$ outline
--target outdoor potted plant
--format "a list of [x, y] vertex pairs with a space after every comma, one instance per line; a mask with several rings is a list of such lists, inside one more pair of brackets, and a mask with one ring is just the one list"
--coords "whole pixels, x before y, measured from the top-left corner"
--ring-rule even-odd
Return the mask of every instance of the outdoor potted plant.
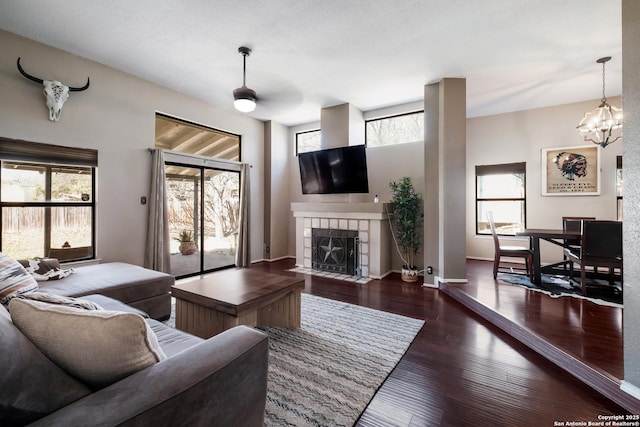
[[184, 230], [179, 233], [178, 237], [173, 238], [179, 242], [180, 242], [179, 250], [182, 255], [190, 255], [196, 252], [197, 249], [195, 241], [194, 242], [192, 231]]
[[422, 237], [420, 233], [423, 217], [423, 202], [421, 194], [417, 193], [414, 188], [410, 177], [405, 176], [397, 181], [391, 181], [389, 184], [392, 194], [391, 202], [393, 205], [393, 210], [390, 218], [394, 240], [399, 254], [403, 262], [402, 273], [402, 280], [408, 282], [415, 282], [418, 278], [418, 269], [414, 262], [414, 258], [420, 249], [422, 244]]

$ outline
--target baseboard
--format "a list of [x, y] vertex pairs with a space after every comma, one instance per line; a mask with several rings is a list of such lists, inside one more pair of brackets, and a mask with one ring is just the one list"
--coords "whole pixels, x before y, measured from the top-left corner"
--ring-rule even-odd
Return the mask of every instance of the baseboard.
[[640, 400], [640, 387], [638, 387], [628, 382], [629, 381], [622, 380], [621, 382], [620, 389], [623, 391]]
[[294, 256], [286, 255], [284, 256], [283, 256], [276, 258], [267, 259], [266, 261], [269, 262], [273, 262], [282, 260], [287, 259], [292, 259], [296, 258]]
[[256, 260], [252, 260], [250, 264], [254, 264], [262, 262], [273, 262], [282, 260], [287, 259], [295, 259], [295, 256], [287, 255], [284, 256], [276, 258], [264, 258]]
[[426, 282], [421, 286], [425, 287], [440, 288], [441, 284], [448, 283], [454, 284], [457, 283], [468, 283], [468, 279], [449, 279], [443, 278], [439, 276], [434, 276], [433, 280], [433, 284], [430, 284]]
[[382, 279], [388, 276], [394, 272], [390, 270], [383, 274], [379, 277], [375, 277], [371, 276], [372, 278], [377, 279]]
[[423, 282], [424, 283], [420, 286], [424, 287], [435, 288], [439, 288], [438, 278], [434, 278], [434, 283], [431, 283]]

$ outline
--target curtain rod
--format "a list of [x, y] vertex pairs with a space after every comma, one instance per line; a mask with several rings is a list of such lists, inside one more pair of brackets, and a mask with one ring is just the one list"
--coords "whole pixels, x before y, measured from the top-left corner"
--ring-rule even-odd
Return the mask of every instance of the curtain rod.
[[[204, 161], [212, 161], [219, 162], [236, 165], [240, 165], [244, 163], [247, 164], [251, 169], [254, 166], [245, 162], [241, 162], [225, 159], [221, 159], [204, 156], [198, 155], [196, 154], [186, 153], [163, 149], [164, 152], [174, 155], [181, 156], [189, 157]], [[148, 148], [147, 151], [152, 154], [157, 148]]]

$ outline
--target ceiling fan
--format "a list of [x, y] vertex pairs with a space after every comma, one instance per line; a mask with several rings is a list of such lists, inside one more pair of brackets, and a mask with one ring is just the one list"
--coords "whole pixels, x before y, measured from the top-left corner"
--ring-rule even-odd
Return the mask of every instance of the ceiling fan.
[[252, 49], [242, 46], [238, 48], [238, 52], [243, 55], [243, 86], [233, 90], [234, 100], [234, 107], [239, 111], [247, 113], [253, 111], [256, 106], [257, 96], [255, 91], [246, 86], [246, 57], [250, 55]]
[[273, 74], [266, 72], [258, 73], [257, 80], [260, 87], [272, 89], [265, 91], [261, 91], [260, 97], [257, 96], [256, 91], [246, 86], [246, 57], [250, 55], [252, 51], [249, 47], [242, 46], [237, 49], [243, 57], [243, 82], [241, 87], [233, 90], [234, 102], [234, 107], [239, 111], [245, 113], [249, 113], [255, 110], [258, 99], [260, 102], [262, 112], [265, 118], [277, 111], [294, 108], [302, 102], [303, 98], [302, 93], [290, 81], [285, 81]]

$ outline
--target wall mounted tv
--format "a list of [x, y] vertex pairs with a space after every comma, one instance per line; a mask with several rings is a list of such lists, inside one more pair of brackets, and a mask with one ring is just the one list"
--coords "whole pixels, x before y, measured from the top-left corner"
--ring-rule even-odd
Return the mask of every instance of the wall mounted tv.
[[303, 194], [333, 194], [356, 193], [368, 193], [368, 178], [365, 145], [357, 145], [302, 153], [298, 155]]

